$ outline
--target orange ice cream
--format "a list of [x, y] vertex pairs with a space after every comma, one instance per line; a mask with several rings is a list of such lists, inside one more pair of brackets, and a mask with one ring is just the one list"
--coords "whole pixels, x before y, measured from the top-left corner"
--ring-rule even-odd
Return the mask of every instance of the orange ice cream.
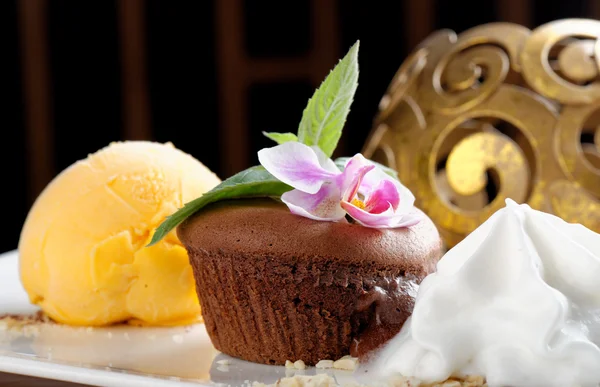
[[152, 247], [146, 247], [155, 229], [164, 219], [184, 204], [214, 187], [221, 181], [199, 161], [168, 144], [145, 142], [114, 143], [67, 168], [50, 183], [35, 202], [22, 229], [19, 245], [21, 281], [33, 304], [37, 304], [53, 319], [66, 324], [96, 326], [125, 321], [156, 325], [175, 325], [196, 321], [200, 312], [193, 276], [186, 252], [174, 233]]

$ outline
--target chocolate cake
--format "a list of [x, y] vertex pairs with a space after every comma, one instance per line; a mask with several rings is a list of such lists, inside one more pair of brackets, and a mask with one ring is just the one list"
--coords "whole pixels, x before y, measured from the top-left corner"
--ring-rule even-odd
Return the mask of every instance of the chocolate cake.
[[355, 224], [316, 221], [292, 214], [286, 206], [272, 199], [226, 200], [212, 205], [188, 219], [178, 227], [178, 236], [188, 251], [193, 269], [207, 331], [215, 347], [228, 355], [259, 363], [284, 364], [286, 360], [302, 360], [311, 366], [323, 359], [337, 359], [345, 355], [361, 356], [378, 347], [398, 332], [412, 311], [418, 286], [422, 279], [433, 270], [442, 252], [441, 241], [436, 227], [426, 215], [415, 227], [393, 229], [372, 229]]

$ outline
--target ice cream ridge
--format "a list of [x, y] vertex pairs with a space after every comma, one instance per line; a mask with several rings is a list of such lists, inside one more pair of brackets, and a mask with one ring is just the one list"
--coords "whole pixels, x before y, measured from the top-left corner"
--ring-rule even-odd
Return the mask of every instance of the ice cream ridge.
[[58, 322], [74, 325], [96, 326], [124, 322], [158, 325], [182, 324], [197, 321], [200, 311], [187, 254], [174, 233], [167, 235], [163, 241], [151, 247], [145, 248], [156, 228], [164, 218], [187, 202], [219, 184], [220, 180], [199, 161], [177, 149], [171, 144], [136, 141], [113, 143], [64, 170], [45, 189], [36, 200], [26, 219], [19, 242], [21, 281], [32, 303], [39, 305], [46, 314]]
[[444, 256], [438, 263], [437, 272], [428, 276], [421, 284], [413, 313], [398, 336], [389, 342], [369, 368], [381, 377], [399, 374], [428, 382], [441, 382], [452, 375], [480, 375], [486, 377], [489, 386], [584, 386], [599, 386], [600, 379], [600, 235], [578, 224], [570, 224], [555, 216], [534, 210], [527, 205], [507, 200], [507, 204]]

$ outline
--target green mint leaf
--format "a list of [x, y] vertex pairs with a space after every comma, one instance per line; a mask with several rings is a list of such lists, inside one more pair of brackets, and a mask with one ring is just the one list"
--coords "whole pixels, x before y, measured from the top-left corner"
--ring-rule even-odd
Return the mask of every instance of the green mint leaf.
[[263, 130], [263, 135], [270, 139], [274, 141], [278, 144], [282, 144], [288, 142], [294, 142], [298, 141], [298, 139], [296, 135], [292, 133], [286, 133], [264, 132]]
[[292, 188], [284, 183], [280, 182], [261, 166], [256, 166], [245, 170], [235, 175], [224, 181], [210, 191], [186, 204], [176, 212], [165, 219], [156, 230], [148, 246], [155, 244], [165, 237], [168, 233], [189, 217], [207, 205], [221, 200], [254, 197], [278, 197]]
[[331, 156], [337, 145], [358, 85], [358, 58], [359, 42], [357, 41], [345, 56], [330, 73], [313, 95], [303, 113], [298, 132], [298, 141], [310, 146], [316, 145], [320, 147], [327, 156]]
[[[382, 164], [370, 160], [371, 162], [381, 169], [387, 174], [397, 180], [399, 180], [399, 178], [397, 173], [398, 172], [393, 169]], [[340, 171], [344, 171], [346, 163], [350, 160], [350, 157], [342, 157], [335, 159], [334, 162], [336, 165], [340, 170]]]

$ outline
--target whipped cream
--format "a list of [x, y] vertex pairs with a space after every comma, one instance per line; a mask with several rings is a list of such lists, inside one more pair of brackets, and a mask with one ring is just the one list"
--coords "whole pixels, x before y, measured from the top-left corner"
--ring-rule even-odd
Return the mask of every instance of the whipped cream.
[[402, 330], [380, 353], [370, 368], [384, 377], [397, 374], [429, 382], [443, 381], [451, 376], [484, 375], [490, 386], [599, 386], [600, 380], [600, 235], [578, 224], [569, 224], [559, 218], [507, 200], [507, 206], [497, 212], [440, 260], [436, 273], [429, 275], [421, 284], [412, 317], [406, 322]]

